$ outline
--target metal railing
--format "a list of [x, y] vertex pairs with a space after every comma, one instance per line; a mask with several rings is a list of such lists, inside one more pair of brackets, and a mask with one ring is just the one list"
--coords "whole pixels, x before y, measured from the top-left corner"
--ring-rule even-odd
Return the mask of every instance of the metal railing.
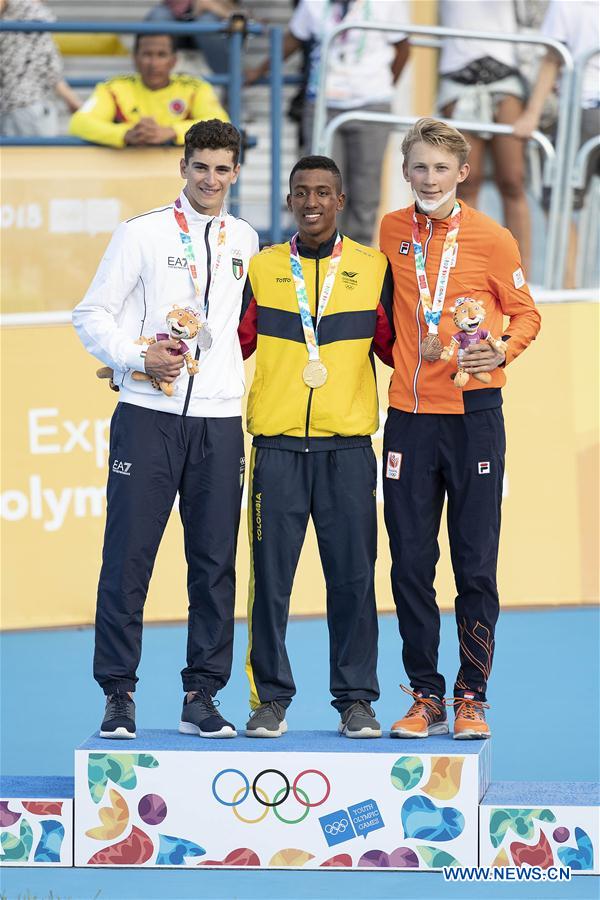
[[100, 23], [63, 21], [58, 22], [14, 21], [0, 20], [0, 32], [43, 32], [66, 33], [97, 33], [154, 35], [172, 34], [176, 36], [191, 36], [203, 33], [221, 33], [229, 38], [229, 70], [226, 75], [214, 77], [215, 82], [226, 84], [228, 91], [228, 110], [232, 123], [239, 128], [242, 116], [242, 68], [241, 64], [243, 40], [246, 34], [265, 34], [264, 26], [243, 21], [239, 22], [239, 27], [230, 27], [229, 23], [215, 23], [133, 22], [104, 22]]
[[[205, 23], [145, 22], [119, 23], [7, 21], [0, 19], [0, 31], [79, 33], [154, 34], [192, 35], [202, 33], [222, 33], [229, 37], [229, 72], [224, 75], [209, 75], [204, 79], [214, 84], [225, 84], [228, 90], [228, 112], [233, 124], [240, 129], [242, 122], [242, 89], [243, 85], [242, 58], [243, 41], [246, 34], [259, 35], [268, 35], [271, 64], [270, 76], [265, 83], [269, 85], [271, 105], [271, 143], [270, 164], [271, 184], [270, 207], [270, 227], [267, 233], [261, 233], [261, 239], [276, 243], [282, 239], [280, 186], [281, 158], [280, 150], [283, 114], [282, 85], [294, 80], [283, 76], [283, 29], [278, 26], [265, 26], [245, 21], [236, 23], [241, 27], [230, 28], [228, 23]], [[47, 138], [9, 138], [0, 136], [0, 146], [97, 146], [70, 136]], [[237, 210], [239, 203], [239, 182], [231, 187], [230, 202], [233, 210]], [[81, 79], [76, 82], [91, 87], [98, 80]], [[247, 147], [254, 144], [249, 140]]]
[[[419, 117], [415, 116], [397, 116], [393, 114], [367, 112], [369, 111], [352, 110], [335, 117], [328, 122], [324, 132], [321, 144], [322, 152], [328, 156], [332, 146], [335, 131], [348, 121], [356, 120], [390, 124], [400, 130], [407, 130], [418, 121]], [[531, 139], [537, 143], [544, 154], [545, 160], [543, 172], [543, 182], [545, 186], [552, 186], [557, 168], [555, 149], [548, 137], [541, 132], [536, 130], [532, 134]], [[504, 135], [511, 135], [513, 131], [512, 126], [503, 124], [465, 121], [457, 119], [440, 118], [439, 120], [462, 131], [480, 132], [485, 131], [491, 134]]]
[[[566, 260], [570, 244], [569, 235], [574, 203], [574, 191], [584, 187], [587, 167], [590, 156], [600, 143], [600, 137], [592, 138], [580, 146], [582, 99], [585, 71], [591, 60], [600, 53], [600, 46], [575, 59], [570, 101], [571, 109], [571, 117], [568, 141], [565, 156], [565, 169], [567, 176], [565, 181], [560, 231], [562, 239], [557, 255], [557, 283], [562, 284], [566, 267]], [[583, 245], [588, 236], [589, 223], [581, 221], [580, 226], [581, 235], [578, 244], [578, 263], [576, 268], [579, 273], [583, 272], [590, 256], [587, 252], [582, 256]], [[598, 276], [597, 249], [591, 248], [594, 258], [594, 279]], [[580, 240], [583, 235], [584, 241]]]
[[[562, 197], [568, 181], [568, 171], [565, 165], [570, 123], [570, 110], [574, 65], [571, 54], [559, 41], [529, 35], [501, 34], [489, 32], [455, 29], [438, 26], [418, 26], [410, 24], [394, 30], [411, 37], [430, 38], [458, 37], [467, 39], [537, 45], [554, 50], [562, 61], [562, 78], [556, 138], [554, 168], [543, 281], [545, 287], [559, 287], [559, 255], [562, 221]], [[327, 113], [326, 85], [328, 66], [334, 40], [341, 34], [350, 30], [379, 31], [390, 32], [389, 24], [353, 22], [349, 23], [341, 22], [327, 35], [323, 42], [317, 95], [315, 105], [313, 136], [313, 153], [323, 153]], [[494, 123], [475, 123], [481, 125], [480, 131], [491, 132]], [[356, 119], [359, 111], [352, 111], [347, 117]], [[511, 134], [513, 129], [507, 125], [508, 130], [494, 133]], [[540, 132], [536, 132], [536, 141], [542, 145]], [[458, 128], [456, 120], [452, 120], [451, 124]], [[474, 130], [471, 122], [469, 130]]]

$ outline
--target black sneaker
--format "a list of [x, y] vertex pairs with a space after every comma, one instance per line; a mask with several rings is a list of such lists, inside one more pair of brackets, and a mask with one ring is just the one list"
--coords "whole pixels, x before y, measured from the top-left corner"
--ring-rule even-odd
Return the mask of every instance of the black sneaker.
[[179, 729], [179, 733], [196, 735], [206, 738], [229, 738], [236, 737], [237, 733], [233, 724], [226, 721], [217, 709], [219, 703], [213, 699], [207, 690], [197, 690], [190, 701], [185, 696]]
[[285, 709], [277, 701], [272, 701], [261, 704], [253, 711], [246, 725], [246, 737], [271, 738], [281, 737], [287, 730], [287, 724], [285, 720]]
[[135, 703], [126, 692], [117, 691], [107, 697], [104, 718], [99, 733], [101, 738], [114, 739], [136, 739], [135, 712]]
[[338, 729], [341, 734], [349, 738], [376, 738], [382, 735], [380, 723], [376, 720], [374, 711], [368, 701], [359, 699], [353, 703], [343, 711]]

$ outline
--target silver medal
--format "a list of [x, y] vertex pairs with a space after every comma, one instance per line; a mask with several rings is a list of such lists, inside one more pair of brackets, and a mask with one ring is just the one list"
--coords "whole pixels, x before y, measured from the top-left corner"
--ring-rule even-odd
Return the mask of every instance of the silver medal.
[[207, 324], [203, 324], [200, 329], [198, 333], [197, 342], [200, 349], [204, 351], [209, 350], [212, 345], [212, 336]]

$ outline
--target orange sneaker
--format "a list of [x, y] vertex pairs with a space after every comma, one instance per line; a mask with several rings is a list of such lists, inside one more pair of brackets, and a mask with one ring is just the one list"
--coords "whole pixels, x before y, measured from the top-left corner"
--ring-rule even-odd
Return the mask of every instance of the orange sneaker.
[[445, 702], [449, 705], [454, 705], [455, 710], [454, 739], [462, 740], [481, 739], [487, 739], [491, 737], [490, 729], [485, 718], [485, 708], [489, 708], [489, 704], [474, 699], [474, 695], [466, 693], [461, 697], [454, 697]]
[[421, 692], [415, 692], [400, 684], [401, 689], [416, 699], [405, 716], [393, 724], [391, 728], [391, 736], [401, 738], [425, 738], [431, 735], [447, 734], [449, 731], [444, 701], [433, 695], [423, 696]]

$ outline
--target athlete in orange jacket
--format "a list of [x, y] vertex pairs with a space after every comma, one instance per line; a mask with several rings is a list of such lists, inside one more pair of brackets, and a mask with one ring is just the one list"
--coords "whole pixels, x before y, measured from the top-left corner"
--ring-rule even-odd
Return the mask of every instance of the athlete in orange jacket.
[[[467, 177], [469, 145], [458, 131], [434, 119], [420, 119], [406, 135], [403, 145], [405, 179], [411, 184], [416, 205], [386, 215], [381, 226], [380, 245], [392, 265], [394, 281], [395, 368], [390, 387], [390, 407], [385, 429], [383, 471], [385, 514], [392, 556], [392, 586], [403, 643], [403, 660], [415, 701], [405, 717], [392, 725], [392, 736], [419, 737], [448, 732], [444, 701], [445, 681], [438, 671], [439, 615], [433, 585], [439, 550], [437, 539], [444, 498], [448, 496], [448, 531], [457, 590], [456, 609], [461, 663], [454, 690], [455, 738], [485, 738], [491, 735], [483, 713], [494, 648], [494, 631], [499, 609], [496, 574], [505, 447], [501, 389], [506, 380], [504, 369], [538, 334], [541, 319], [526, 285], [517, 245], [511, 234], [488, 217], [456, 200], [456, 186]], [[485, 329], [505, 344], [501, 352], [486, 341], [462, 351], [460, 365], [470, 377], [464, 389], [454, 385], [457, 354], [447, 364], [439, 356], [457, 330], [451, 313], [458, 298], [474, 298], [486, 308]], [[487, 383], [477, 380], [484, 372]]]

